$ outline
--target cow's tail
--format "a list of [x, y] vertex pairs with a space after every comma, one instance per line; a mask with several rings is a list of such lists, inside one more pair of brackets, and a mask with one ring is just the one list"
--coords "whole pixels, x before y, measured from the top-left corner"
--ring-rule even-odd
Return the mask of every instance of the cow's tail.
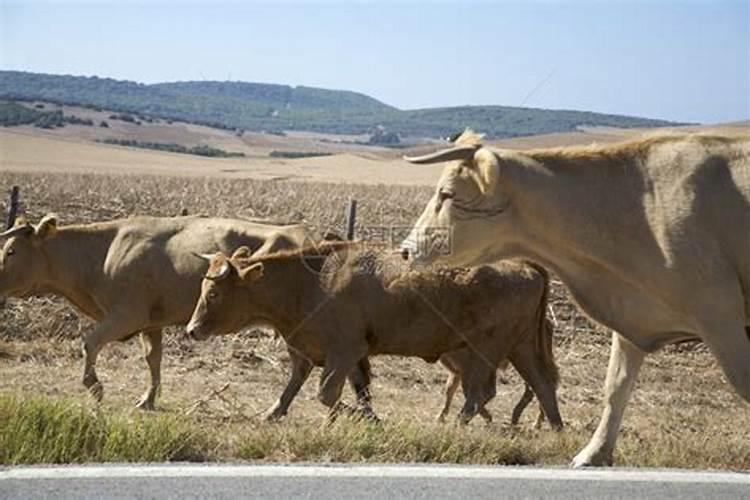
[[553, 336], [554, 328], [552, 323], [547, 317], [547, 311], [549, 296], [549, 285], [550, 281], [548, 272], [545, 268], [534, 263], [527, 262], [533, 269], [540, 273], [544, 282], [543, 291], [537, 311], [535, 339], [534, 340], [534, 349], [536, 354], [542, 361], [546, 371], [554, 382], [556, 387], [559, 382], [559, 371], [554, 357], [553, 348]]

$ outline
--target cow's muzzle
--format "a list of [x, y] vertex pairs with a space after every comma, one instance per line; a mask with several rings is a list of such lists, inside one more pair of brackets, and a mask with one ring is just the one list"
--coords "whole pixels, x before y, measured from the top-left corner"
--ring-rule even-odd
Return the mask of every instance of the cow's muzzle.
[[210, 335], [202, 325], [191, 322], [186, 326], [186, 332], [188, 336], [197, 341], [201, 341], [207, 339]]

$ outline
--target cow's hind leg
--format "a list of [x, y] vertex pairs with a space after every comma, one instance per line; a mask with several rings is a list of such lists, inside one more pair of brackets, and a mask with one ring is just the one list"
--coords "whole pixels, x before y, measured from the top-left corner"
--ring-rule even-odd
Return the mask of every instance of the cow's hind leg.
[[[560, 430], [563, 426], [557, 402], [556, 391], [557, 387], [554, 373], [550, 373], [544, 362], [535, 352], [531, 343], [524, 343], [511, 353], [510, 358], [511, 362], [527, 384], [531, 387], [536, 395], [542, 409], [554, 429]], [[524, 396], [517, 406], [513, 416], [519, 418], [522, 411], [521, 403], [524, 402]]]
[[289, 380], [281, 395], [272, 407], [266, 413], [266, 421], [277, 421], [287, 414], [288, 409], [291, 403], [308, 377], [313, 367], [313, 363], [301, 354], [290, 348], [288, 350], [292, 366]]
[[154, 410], [156, 397], [160, 389], [160, 368], [162, 356], [162, 329], [152, 329], [141, 332], [141, 341], [145, 359], [149, 368], [150, 378], [150, 383], [148, 389], [138, 401], [136, 407], [146, 410]]
[[103, 387], [97, 376], [95, 369], [97, 357], [103, 346], [110, 342], [127, 337], [142, 329], [142, 323], [138, 320], [138, 316], [131, 311], [121, 314], [113, 313], [109, 315], [84, 337], [83, 348], [85, 361], [83, 379], [83, 384], [97, 401], [101, 401], [103, 394]]
[[573, 460], [571, 465], [575, 467], [611, 465], [614, 446], [621, 423], [625, 408], [635, 383], [639, 371], [646, 353], [615, 332], [613, 333], [611, 351], [604, 391], [604, 409], [598, 427], [587, 445]]
[[511, 425], [517, 425], [524, 411], [528, 405], [534, 398], [534, 392], [529, 384], [525, 384], [525, 388], [524, 392], [518, 402], [515, 406], [512, 412]]

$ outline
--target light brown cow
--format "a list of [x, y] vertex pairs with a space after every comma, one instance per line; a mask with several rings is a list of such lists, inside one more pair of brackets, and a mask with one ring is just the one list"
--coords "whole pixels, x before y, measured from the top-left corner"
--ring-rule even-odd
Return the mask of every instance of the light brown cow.
[[[466, 400], [460, 415], [461, 421], [467, 422], [494, 396], [497, 365], [507, 358], [532, 387], [551, 423], [558, 428], [562, 426], [556, 399], [557, 372], [551, 354], [550, 332], [545, 326], [546, 278], [539, 270], [519, 263], [509, 263], [472, 269], [444, 269], [431, 272], [404, 272], [399, 257], [391, 253], [373, 252], [354, 243], [324, 243], [316, 249], [305, 249], [255, 257], [245, 248], [240, 248], [230, 257], [223, 253], [213, 254], [187, 333], [199, 340], [233, 331], [255, 321], [269, 322], [278, 330], [292, 349], [323, 367], [318, 398], [334, 414], [338, 407], [343, 381], [359, 360], [371, 355], [388, 354], [419, 357], [433, 363], [446, 353], [468, 347], [477, 355], [461, 367], [461, 382]], [[289, 385], [296, 391], [284, 391], [292, 397], [309, 375], [309, 368], [295, 371]]]
[[35, 227], [19, 220], [17, 225], [0, 236], [7, 238], [0, 255], [0, 297], [50, 293], [62, 295], [83, 313], [99, 323], [84, 338], [85, 365], [83, 383], [97, 399], [101, 399], [103, 390], [95, 371], [96, 358], [103, 346], [112, 341], [126, 339], [140, 332], [150, 376], [150, 386], [136, 405], [148, 409], [152, 408], [159, 387], [163, 326], [186, 324], [199, 294], [205, 264], [192, 253], [223, 251], [246, 245], [262, 253], [299, 246], [309, 237], [305, 227], [298, 225], [279, 226], [233, 219], [194, 217], [159, 218], [137, 217], [106, 222], [58, 227], [55, 216], [47, 215]]
[[[420, 263], [476, 264], [509, 257], [525, 257], [557, 272], [569, 288], [576, 302], [590, 317], [614, 330], [610, 360], [605, 384], [604, 413], [590, 443], [573, 459], [573, 466], [610, 464], [624, 410], [645, 355], [667, 344], [690, 339], [704, 340], [718, 360], [727, 378], [740, 396], [750, 402], [750, 136], [662, 135], [624, 143], [599, 146], [527, 151], [492, 150], [482, 145], [480, 136], [467, 130], [450, 149], [408, 160], [414, 163], [448, 162], [433, 196], [403, 246], [404, 255]], [[435, 239], [446, 228], [452, 233], [449, 251]]]

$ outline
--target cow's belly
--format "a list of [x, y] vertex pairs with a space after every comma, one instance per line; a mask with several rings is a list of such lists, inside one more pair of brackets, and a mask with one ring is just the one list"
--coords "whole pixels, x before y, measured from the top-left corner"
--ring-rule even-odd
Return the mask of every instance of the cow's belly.
[[651, 352], [665, 345], [686, 340], [698, 339], [698, 329], [691, 319], [678, 311], [674, 311], [662, 301], [624, 283], [611, 283], [605, 286], [599, 282], [595, 288], [574, 282], [567, 284], [576, 303], [592, 319], [617, 332], [644, 351]]

